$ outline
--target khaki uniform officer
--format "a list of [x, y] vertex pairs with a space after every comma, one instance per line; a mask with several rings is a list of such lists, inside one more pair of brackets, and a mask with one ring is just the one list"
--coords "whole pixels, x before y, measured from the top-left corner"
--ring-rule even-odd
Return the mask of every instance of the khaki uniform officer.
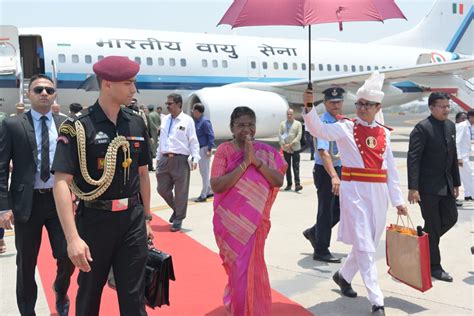
[[[149, 153], [149, 141], [146, 127], [142, 118], [120, 104], [129, 104], [136, 91], [135, 84], [135, 77], [139, 70], [139, 65], [125, 57], [109, 56], [96, 63], [93, 68], [100, 82], [100, 98], [79, 117], [75, 119], [69, 119], [60, 127], [56, 154], [52, 168], [56, 175], [54, 194], [60, 218], [68, 245], [68, 254], [75, 266], [81, 270], [78, 279], [79, 288], [76, 300], [76, 315], [93, 316], [99, 313], [101, 293], [111, 266], [114, 272], [121, 315], [146, 315], [144, 303], [144, 276], [147, 257], [147, 235], [150, 235], [150, 185], [148, 173]], [[80, 199], [74, 222], [69, 189]]]

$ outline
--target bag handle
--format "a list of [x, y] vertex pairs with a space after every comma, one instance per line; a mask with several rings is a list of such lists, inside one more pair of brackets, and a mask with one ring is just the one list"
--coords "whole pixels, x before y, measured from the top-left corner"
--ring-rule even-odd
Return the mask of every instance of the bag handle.
[[399, 219], [402, 223], [403, 227], [410, 228], [410, 226], [411, 226], [411, 227], [414, 231], [415, 229], [414, 225], [411, 219], [409, 214], [407, 212], [407, 224], [411, 225], [407, 226], [405, 223], [401, 215], [398, 215], [397, 220], [397, 226], [399, 223]]

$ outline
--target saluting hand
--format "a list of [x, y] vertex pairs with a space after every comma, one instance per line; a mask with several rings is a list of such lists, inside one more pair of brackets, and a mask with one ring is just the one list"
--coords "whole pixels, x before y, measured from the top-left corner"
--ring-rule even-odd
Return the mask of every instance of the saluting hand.
[[67, 249], [69, 258], [74, 265], [79, 269], [84, 272], [89, 272], [91, 269], [89, 262], [93, 261], [88, 245], [79, 237], [68, 243]]

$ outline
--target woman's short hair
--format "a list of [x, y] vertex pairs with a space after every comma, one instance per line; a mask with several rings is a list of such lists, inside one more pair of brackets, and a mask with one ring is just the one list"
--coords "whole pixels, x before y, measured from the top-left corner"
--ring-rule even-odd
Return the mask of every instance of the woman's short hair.
[[234, 108], [230, 118], [230, 122], [231, 128], [235, 121], [235, 120], [242, 116], [246, 115], [253, 119], [255, 122], [256, 120], [256, 115], [254, 111], [250, 108], [246, 106], [241, 106]]

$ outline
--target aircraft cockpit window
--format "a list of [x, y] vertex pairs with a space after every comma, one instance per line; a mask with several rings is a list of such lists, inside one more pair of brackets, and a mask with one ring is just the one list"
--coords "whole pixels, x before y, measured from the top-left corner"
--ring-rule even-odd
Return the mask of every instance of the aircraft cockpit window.
[[264, 69], [268, 69], [268, 63], [266, 62], [262, 62], [262, 68]]
[[324, 69], [324, 68], [323, 64], [319, 64], [318, 67], [319, 71], [323, 71]]
[[367, 66], [367, 71], [371, 71], [371, 66]]
[[332, 71], [332, 68], [331, 64], [327, 64], [327, 71]]
[[60, 63], [64, 63], [66, 62], [66, 58], [65, 54], [59, 54], [58, 57], [58, 62]]
[[344, 65], [343, 68], [343, 70], [344, 72], [348, 72], [348, 65]]
[[71, 57], [72, 62], [75, 63], [79, 63], [79, 56], [77, 54], [73, 54]]
[[280, 69], [279, 68], [278, 62], [274, 62], [273, 64], [273, 68], [276, 70]]
[[217, 68], [218, 66], [218, 61], [214, 59], [213, 61], [212, 59], [212, 66], [213, 68]]
[[180, 64], [182, 67], [186, 67], [187, 63], [186, 59], [182, 58], [180, 60]]
[[135, 57], [134, 59], [136, 63], [140, 64], [141, 66], [141, 57]]
[[283, 68], [284, 70], [288, 70], [288, 63], [284, 62], [283, 64]]
[[146, 59], [146, 63], [148, 66], [152, 66], [153, 64], [153, 59], [151, 57], [147, 57]]
[[176, 67], [176, 60], [174, 58], [170, 58], [169, 61], [170, 66], [174, 67], [175, 65]]
[[222, 68], [228, 68], [228, 64], [227, 60], [222, 60]]
[[164, 58], [160, 58], [162, 57], [158, 58], [158, 65], [160, 66], [164, 66]]
[[352, 64], [351, 69], [352, 72], [356, 72], [356, 67], [357, 66], [353, 65]]
[[299, 69], [298, 68], [297, 63], [293, 63], [292, 65], [292, 69], [295, 70]]
[[92, 63], [92, 56], [90, 55], [85, 55], [85, 63], [90, 64]]
[[304, 63], [301, 64], [301, 68], [304, 72], [307, 68], [305, 63]]
[[339, 72], [340, 71], [340, 67], [337, 63], [335, 66], [335, 70]]
[[202, 66], [203, 68], [207, 68], [208, 66], [208, 61], [206, 59], [202, 59]]

